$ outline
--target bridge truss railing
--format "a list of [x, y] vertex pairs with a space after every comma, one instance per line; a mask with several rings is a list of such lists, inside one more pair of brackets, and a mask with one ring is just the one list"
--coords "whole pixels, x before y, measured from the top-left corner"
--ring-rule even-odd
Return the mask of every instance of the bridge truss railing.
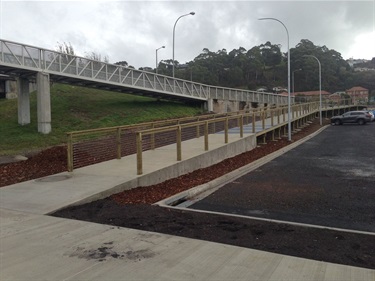
[[4, 40], [0, 40], [0, 70], [6, 67], [8, 74], [12, 72], [12, 68], [35, 72], [42, 71], [56, 76], [74, 79], [79, 79], [83, 85], [95, 82], [120, 86], [141, 90], [157, 92], [200, 100], [215, 99], [251, 102], [259, 102], [271, 104], [287, 104], [287, 97], [278, 95], [273, 93], [267, 93], [230, 88], [218, 87], [175, 78], [150, 72], [132, 69], [122, 66], [93, 60], [86, 58], [18, 43]]

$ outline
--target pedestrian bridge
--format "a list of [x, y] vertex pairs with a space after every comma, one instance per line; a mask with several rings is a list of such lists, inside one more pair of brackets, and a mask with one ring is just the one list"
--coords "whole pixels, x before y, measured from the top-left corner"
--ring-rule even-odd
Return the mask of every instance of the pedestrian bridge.
[[50, 81], [90, 87], [131, 94], [148, 96], [172, 100], [187, 101], [194, 101], [203, 103], [208, 111], [213, 111], [213, 100], [262, 104], [283, 105], [288, 104], [288, 97], [275, 94], [238, 89], [220, 87], [198, 83], [149, 72], [137, 70], [118, 65], [97, 61], [82, 57], [62, 53], [37, 47], [0, 39], [0, 74], [10, 78], [16, 78], [19, 86], [18, 97], [21, 101], [19, 105], [19, 124], [29, 124], [28, 102], [26, 97], [29, 89], [27, 84], [31, 81], [37, 83], [38, 98], [41, 102], [37, 112], [41, 119], [38, 119], [38, 131], [49, 134], [50, 128], [50, 106], [49, 89]]
[[236, 101], [253, 102], [282, 105], [287, 103], [287, 97], [271, 93], [262, 93], [254, 91], [245, 90], [212, 86], [153, 73], [129, 68], [119, 65], [96, 61], [83, 57], [75, 56], [41, 48], [8, 41], [0, 40], [0, 50], [1, 54], [0, 61], [0, 73], [3, 74], [17, 77], [21, 76], [36, 80], [36, 73], [41, 72], [49, 75], [51, 80], [57, 82], [72, 84], [134, 94], [140, 94], [169, 99], [206, 101], [209, 99], [215, 99]]

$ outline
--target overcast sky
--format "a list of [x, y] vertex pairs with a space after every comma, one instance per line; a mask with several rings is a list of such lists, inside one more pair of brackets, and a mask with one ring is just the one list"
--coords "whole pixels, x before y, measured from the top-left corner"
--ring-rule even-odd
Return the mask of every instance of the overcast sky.
[[276, 18], [284, 23], [289, 32], [290, 48], [294, 47], [303, 39], [307, 39], [319, 46], [325, 46], [340, 52], [343, 58], [370, 59], [375, 56], [375, 0], [358, 1], [182, 1], [33, 1], [0, 0], [0, 38], [43, 48], [57, 50], [58, 42], [70, 43], [77, 54], [83, 56], [92, 52], [108, 57], [111, 63], [124, 60], [137, 68], [146, 66], [155, 67], [156, 49], [164, 45], [167, 47], [158, 51], [158, 60], [172, 59], [173, 26], [180, 16], [194, 11], [196, 15], [183, 17], [178, 20], [175, 31], [175, 59], [181, 63], [193, 60], [205, 47], [214, 52], [223, 49], [230, 51], [243, 46], [246, 50], [269, 41], [273, 44], [281, 44], [283, 53], [287, 51], [287, 38], [285, 29], [279, 22], [271, 20], [257, 20], [264, 17]]

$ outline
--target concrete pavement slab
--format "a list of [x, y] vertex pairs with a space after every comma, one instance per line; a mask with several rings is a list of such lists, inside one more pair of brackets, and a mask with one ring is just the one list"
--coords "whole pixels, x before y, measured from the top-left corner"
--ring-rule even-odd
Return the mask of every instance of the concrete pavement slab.
[[313, 280], [375, 280], [375, 270], [340, 265], [287, 256], [204, 241], [92, 223], [0, 209], [0, 279], [6, 281], [16, 280], [20, 281], [39, 280], [174, 280]]

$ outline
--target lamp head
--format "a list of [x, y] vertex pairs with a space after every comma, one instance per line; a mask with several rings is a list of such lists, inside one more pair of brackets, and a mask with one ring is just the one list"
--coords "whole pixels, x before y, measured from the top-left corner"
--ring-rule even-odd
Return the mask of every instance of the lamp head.
[[195, 12], [190, 12], [190, 15], [195, 15]]

